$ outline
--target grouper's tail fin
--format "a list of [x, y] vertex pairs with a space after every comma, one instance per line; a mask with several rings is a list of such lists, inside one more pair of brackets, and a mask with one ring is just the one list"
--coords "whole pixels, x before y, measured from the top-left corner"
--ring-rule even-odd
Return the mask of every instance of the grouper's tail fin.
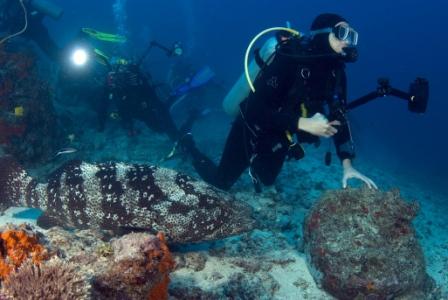
[[25, 169], [11, 156], [0, 157], [0, 209], [5, 209], [11, 206], [19, 204], [24, 188], [29, 182], [30, 177], [28, 175]]

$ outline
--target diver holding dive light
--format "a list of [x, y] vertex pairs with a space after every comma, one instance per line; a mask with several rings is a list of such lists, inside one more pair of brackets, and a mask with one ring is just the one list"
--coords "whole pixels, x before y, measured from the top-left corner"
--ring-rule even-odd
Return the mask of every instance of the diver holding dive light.
[[[246, 52], [245, 75], [240, 77], [225, 99], [223, 104], [225, 111], [234, 115], [235, 119], [227, 139], [221, 159], [217, 165], [197, 149], [191, 134], [185, 136], [181, 141], [183, 146], [189, 150], [193, 160], [193, 165], [202, 179], [219, 188], [227, 190], [236, 182], [243, 172], [247, 169], [257, 192], [261, 191], [262, 185], [272, 185], [280, 171], [285, 159], [302, 159], [305, 153], [301, 145], [305, 143], [319, 145], [321, 137], [326, 138], [332, 137], [343, 168], [342, 187], [346, 188], [348, 179], [353, 178], [361, 180], [370, 188], [377, 188], [374, 182], [353, 167], [352, 162], [355, 156], [354, 145], [347, 116], [348, 111], [376, 98], [391, 95], [407, 100], [410, 112], [425, 113], [429, 92], [428, 82], [424, 78], [419, 78], [411, 84], [409, 93], [392, 88], [387, 80], [380, 80], [378, 90], [350, 103], [347, 102], [347, 84], [345, 65], [356, 61], [358, 57], [357, 49], [358, 33], [339, 15], [326, 13], [317, 16], [312, 23], [310, 33], [303, 36], [293, 29], [281, 27], [268, 29], [262, 32], [253, 39]], [[276, 38], [267, 41], [261, 49], [255, 52], [255, 60], [249, 65], [247, 61], [252, 44], [261, 36], [271, 31], [278, 31]], [[327, 152], [325, 159], [326, 164], [330, 164], [332, 155]], [[251, 82], [251, 74], [255, 81]]]
[[107, 77], [105, 88], [105, 94], [102, 101], [103, 105], [100, 109], [99, 114], [100, 130], [103, 126], [107, 116], [108, 108], [111, 102], [114, 102], [123, 127], [127, 132], [131, 136], [136, 134], [133, 125], [133, 120], [136, 119], [145, 123], [148, 127], [157, 132], [163, 132], [167, 134], [171, 140], [176, 141], [180, 138], [180, 133], [170, 115], [168, 106], [160, 98], [156, 91], [156, 88], [148, 74], [144, 74], [141, 70], [140, 66], [152, 48], [156, 47], [161, 49], [169, 56], [177, 56], [182, 55], [182, 50], [179, 43], [174, 43], [172, 50], [166, 47], [157, 42], [152, 41], [144, 53], [135, 63], [123, 60], [118, 60], [111, 64]]
[[[101, 32], [91, 28], [83, 28], [72, 47], [70, 58], [73, 65], [78, 66], [78, 70], [69, 69], [64, 71], [71, 76], [95, 74], [92, 70], [102, 65], [106, 71], [98, 72], [101, 76], [95, 75], [101, 82], [102, 94], [95, 108], [98, 115], [98, 130], [103, 132], [106, 121], [110, 117], [118, 119], [129, 136], [133, 136], [137, 134], [134, 128], [134, 120], [141, 121], [154, 131], [166, 133], [170, 139], [176, 142], [181, 136], [181, 132], [189, 131], [196, 117], [192, 115], [180, 129], [177, 128], [169, 112], [169, 105], [161, 99], [156, 91], [157, 87], [152, 81], [150, 75], [142, 71], [141, 66], [153, 48], [157, 48], [165, 52], [168, 57], [182, 56], [183, 50], [179, 42], [174, 43], [171, 48], [167, 47], [156, 41], [151, 41], [141, 56], [133, 62], [119, 57], [109, 57], [100, 50], [93, 47], [91, 40], [96, 40], [113, 43], [123, 43], [127, 41], [124, 36]], [[94, 61], [93, 66], [90, 62]]]

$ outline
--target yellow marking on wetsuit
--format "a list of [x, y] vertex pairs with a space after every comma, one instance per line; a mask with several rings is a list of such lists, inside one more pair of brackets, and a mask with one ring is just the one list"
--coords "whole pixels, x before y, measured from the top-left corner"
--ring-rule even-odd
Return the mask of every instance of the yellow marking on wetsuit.
[[288, 141], [292, 143], [293, 142], [293, 138], [292, 134], [288, 131], [284, 132], [286, 133], [286, 138], [287, 136]]
[[301, 109], [301, 116], [304, 117], [308, 117], [308, 111], [304, 103], [301, 103], [300, 107]]

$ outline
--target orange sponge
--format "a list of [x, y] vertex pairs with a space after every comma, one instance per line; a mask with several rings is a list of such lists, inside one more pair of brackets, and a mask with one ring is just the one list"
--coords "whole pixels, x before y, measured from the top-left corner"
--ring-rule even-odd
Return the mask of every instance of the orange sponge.
[[165, 237], [163, 233], [159, 232], [157, 235], [160, 241], [160, 249], [155, 249], [148, 252], [149, 263], [146, 268], [152, 269], [157, 268], [159, 274], [163, 274], [160, 282], [153, 286], [148, 296], [148, 300], [164, 300], [168, 299], [168, 286], [170, 281], [169, 277], [169, 273], [174, 269], [175, 262], [167, 246]]
[[0, 279], [4, 279], [9, 275], [11, 271], [17, 268], [26, 260], [31, 258], [34, 264], [39, 263], [47, 258], [47, 253], [44, 247], [38, 243], [37, 237], [22, 230], [6, 230], [0, 234]]

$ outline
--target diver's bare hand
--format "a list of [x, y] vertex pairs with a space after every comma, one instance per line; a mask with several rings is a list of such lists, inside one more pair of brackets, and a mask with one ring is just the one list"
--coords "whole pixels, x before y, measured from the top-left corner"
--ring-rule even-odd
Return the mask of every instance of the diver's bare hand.
[[342, 186], [344, 189], [347, 188], [347, 183], [348, 179], [352, 178], [356, 178], [361, 180], [371, 189], [378, 189], [378, 188], [374, 182], [369, 178], [362, 174], [354, 168], [352, 167], [351, 162], [348, 158], [343, 161], [343, 173]]
[[331, 137], [339, 131], [333, 126], [338, 126], [342, 124], [336, 120], [329, 122], [325, 116], [319, 113], [315, 113], [311, 118], [305, 118], [303, 117], [299, 118], [298, 129], [305, 131], [309, 133], [320, 137], [324, 137], [328, 138]]

